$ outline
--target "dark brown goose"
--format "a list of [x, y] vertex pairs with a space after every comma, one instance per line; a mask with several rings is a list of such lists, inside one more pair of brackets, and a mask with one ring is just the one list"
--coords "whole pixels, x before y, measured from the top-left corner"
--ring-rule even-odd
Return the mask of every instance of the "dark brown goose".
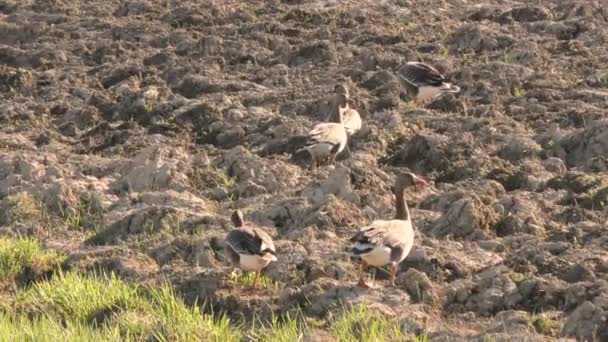
[[375, 220], [369, 225], [360, 229], [350, 240], [354, 245], [351, 254], [361, 257], [360, 278], [358, 285], [364, 287], [369, 287], [364, 280], [365, 273], [368, 265], [380, 267], [390, 264], [391, 268], [391, 285], [395, 286], [395, 278], [397, 267], [407, 256], [411, 251], [414, 241], [414, 232], [409, 210], [406, 201], [404, 197], [406, 188], [416, 185], [425, 185], [426, 181], [412, 173], [407, 172], [398, 176], [396, 182], [394, 189], [394, 193], [396, 198], [396, 214], [394, 219], [390, 220]]
[[275, 247], [272, 239], [267, 233], [260, 229], [255, 227], [245, 227], [242, 213], [239, 209], [233, 212], [231, 219], [235, 228], [228, 233], [225, 239], [226, 243], [226, 253], [231, 262], [243, 270], [249, 272], [256, 272], [252, 286], [255, 287], [259, 278], [260, 272], [271, 262], [277, 260]]

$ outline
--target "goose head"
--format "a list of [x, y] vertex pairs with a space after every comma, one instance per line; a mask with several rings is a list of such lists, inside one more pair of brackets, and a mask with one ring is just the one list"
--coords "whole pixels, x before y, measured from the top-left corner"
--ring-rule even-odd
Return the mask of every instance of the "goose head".
[[406, 188], [413, 186], [423, 186], [427, 185], [427, 181], [420, 177], [410, 172], [405, 172], [398, 175], [393, 191], [397, 193], [403, 192]]
[[334, 93], [337, 94], [343, 94], [347, 96], [345, 97], [349, 97], [349, 93], [348, 89], [345, 84], [339, 83], [341, 84], [336, 84], [334, 87]]
[[236, 210], [232, 213], [231, 218], [231, 220], [235, 227], [243, 227], [244, 225], [244, 221], [243, 214], [241, 210]]

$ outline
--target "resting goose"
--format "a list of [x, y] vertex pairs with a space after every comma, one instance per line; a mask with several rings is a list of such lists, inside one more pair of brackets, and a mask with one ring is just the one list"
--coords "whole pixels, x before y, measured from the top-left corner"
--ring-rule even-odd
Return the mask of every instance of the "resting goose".
[[267, 233], [260, 229], [255, 227], [244, 227], [243, 214], [239, 209], [233, 212], [231, 219], [235, 228], [228, 233], [226, 237], [226, 253], [231, 262], [239, 267], [244, 271], [256, 273], [252, 286], [255, 287], [261, 271], [271, 262], [277, 260], [275, 247], [272, 239]]
[[400, 68], [398, 73], [399, 77], [405, 81], [411, 86], [416, 89], [417, 93], [416, 99], [423, 102], [427, 102], [431, 100], [436, 96], [442, 93], [449, 92], [455, 93], [460, 91], [459, 87], [451, 83], [433, 67], [427, 64], [420, 62], [408, 62]]
[[362, 228], [349, 240], [354, 243], [352, 254], [361, 257], [360, 274], [360, 279], [358, 285], [364, 287], [369, 287], [364, 280], [364, 276], [368, 265], [379, 267], [391, 264], [391, 285], [395, 287], [395, 277], [398, 264], [404, 260], [411, 250], [414, 240], [414, 233], [411, 219], [408, 207], [404, 197], [405, 189], [410, 186], [415, 185], [425, 185], [426, 181], [419, 177], [409, 172], [398, 175], [394, 189], [394, 193], [396, 197], [396, 214], [394, 220], [375, 220], [368, 226]]
[[362, 121], [358, 111], [350, 108], [348, 104], [348, 96], [345, 94], [336, 94], [335, 96], [337, 108], [337, 111], [334, 116], [334, 120], [338, 122], [340, 116], [343, 124], [347, 134], [351, 135], [355, 133], [360, 130], [362, 125]]

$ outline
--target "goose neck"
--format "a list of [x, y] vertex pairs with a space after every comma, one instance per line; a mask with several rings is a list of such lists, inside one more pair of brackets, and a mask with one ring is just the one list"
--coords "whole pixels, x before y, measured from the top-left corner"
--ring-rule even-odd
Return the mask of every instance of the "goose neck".
[[410, 218], [410, 214], [408, 206], [405, 199], [405, 189], [398, 189], [395, 191], [396, 199], [396, 214], [395, 218], [399, 220], [409, 220]]

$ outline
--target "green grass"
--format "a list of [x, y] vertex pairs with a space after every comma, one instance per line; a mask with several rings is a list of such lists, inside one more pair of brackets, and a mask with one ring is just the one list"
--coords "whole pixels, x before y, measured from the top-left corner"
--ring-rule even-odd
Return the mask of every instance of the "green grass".
[[59, 272], [49, 281], [36, 283], [31, 287], [20, 293], [18, 300], [20, 308], [30, 313], [51, 313], [62, 319], [86, 323], [92, 320], [94, 316], [105, 310], [115, 311], [121, 309], [127, 309], [135, 307], [139, 300], [137, 286], [127, 284], [115, 276], [96, 275], [82, 276], [75, 272], [63, 273]]
[[[145, 340], [168, 341], [240, 341], [244, 340], [282, 342], [302, 340], [310, 328], [301, 314], [295, 315], [274, 316], [270, 321], [257, 320], [251, 325], [230, 321], [227, 317], [203, 313], [197, 304], [189, 306], [177, 295], [169, 283], [154, 287], [149, 285], [141, 286], [128, 283], [113, 275], [97, 274], [86, 274], [73, 271], [63, 273], [58, 271], [50, 280], [34, 283], [28, 288], [16, 290], [14, 305], [0, 308], [0, 340], [35, 341], [73, 340], [84, 341], [140, 341]], [[409, 341], [413, 337], [402, 331], [398, 321], [362, 306], [348, 309], [335, 315], [331, 314], [323, 327], [339, 341]], [[416, 341], [426, 341], [426, 336], [417, 336]]]
[[[230, 279], [235, 285], [240, 287], [244, 287], [252, 285], [255, 277], [255, 272], [242, 272], [236, 271], [230, 274]], [[258, 280], [257, 287], [271, 290], [275, 291], [279, 291], [279, 284], [273, 281], [269, 278], [262, 274], [261, 274]]]
[[199, 340], [214, 341], [240, 341], [241, 333], [239, 327], [230, 326], [230, 322], [224, 315], [216, 319], [211, 316], [201, 313], [197, 305], [192, 308], [187, 307], [175, 294], [171, 286], [168, 283], [159, 289], [151, 289], [149, 293], [151, 307], [157, 320], [158, 330], [153, 334], [159, 341], [195, 341]]
[[64, 260], [64, 256], [56, 252], [45, 250], [37, 240], [26, 237], [16, 239], [0, 238], [0, 279], [12, 278], [22, 272], [25, 268], [30, 267], [37, 270], [49, 270], [53, 268]]
[[70, 321], [65, 322], [46, 316], [42, 316], [35, 318], [29, 318], [25, 314], [14, 316], [9, 315], [5, 313], [0, 313], [0, 341], [34, 341], [38, 342], [69, 341], [95, 342], [98, 341], [121, 341], [120, 335], [118, 330], [107, 327], [97, 329], [87, 325]]
[[[150, 338], [161, 341], [239, 341], [242, 334], [239, 327], [231, 325], [229, 320], [224, 316], [218, 318], [202, 313], [197, 305], [189, 307], [177, 296], [169, 283], [159, 287], [143, 287], [127, 283], [113, 275], [98, 274], [84, 275], [77, 272], [57, 273], [51, 280], [34, 284], [29, 288], [18, 292], [12, 323], [6, 323], [4, 329], [15, 334], [21, 331], [30, 332], [36, 336], [33, 340], [44, 340], [44, 336], [53, 336], [56, 322], [64, 322], [76, 332], [81, 331], [92, 340], [100, 336], [112, 337], [119, 333], [121, 340], [145, 340]], [[23, 317], [36, 317], [35, 321]]]
[[220, 181], [220, 186], [224, 187], [225, 189], [229, 189], [233, 187], [236, 183], [236, 179], [233, 178], [229, 176], [222, 170], [218, 170], [217, 173], [218, 180]]
[[281, 319], [277, 316], [273, 316], [271, 321], [266, 323], [259, 321], [254, 324], [247, 332], [247, 336], [250, 340], [255, 341], [280, 342], [284, 342], [299, 341], [303, 339], [304, 335], [308, 330], [308, 328], [303, 319], [298, 319], [299, 315], [293, 317], [287, 314]]
[[397, 320], [385, 317], [369, 309], [365, 306], [360, 306], [346, 310], [340, 316], [330, 318], [330, 330], [335, 337], [341, 342], [370, 341], [406, 341], [412, 339], [402, 332], [399, 322]]
[[513, 96], [518, 97], [522, 97], [526, 95], [526, 90], [524, 88], [517, 86], [513, 88]]
[[560, 325], [557, 317], [552, 317], [547, 315], [541, 314], [533, 314], [530, 318], [530, 325], [534, 327], [538, 333], [548, 335], [556, 335], [559, 331]]
[[22, 224], [34, 223], [40, 220], [42, 216], [42, 204], [39, 199], [28, 193], [24, 192], [19, 192], [7, 198], [8, 206], [3, 212], [0, 212], [0, 223], [10, 224], [9, 225], [21, 223]]

